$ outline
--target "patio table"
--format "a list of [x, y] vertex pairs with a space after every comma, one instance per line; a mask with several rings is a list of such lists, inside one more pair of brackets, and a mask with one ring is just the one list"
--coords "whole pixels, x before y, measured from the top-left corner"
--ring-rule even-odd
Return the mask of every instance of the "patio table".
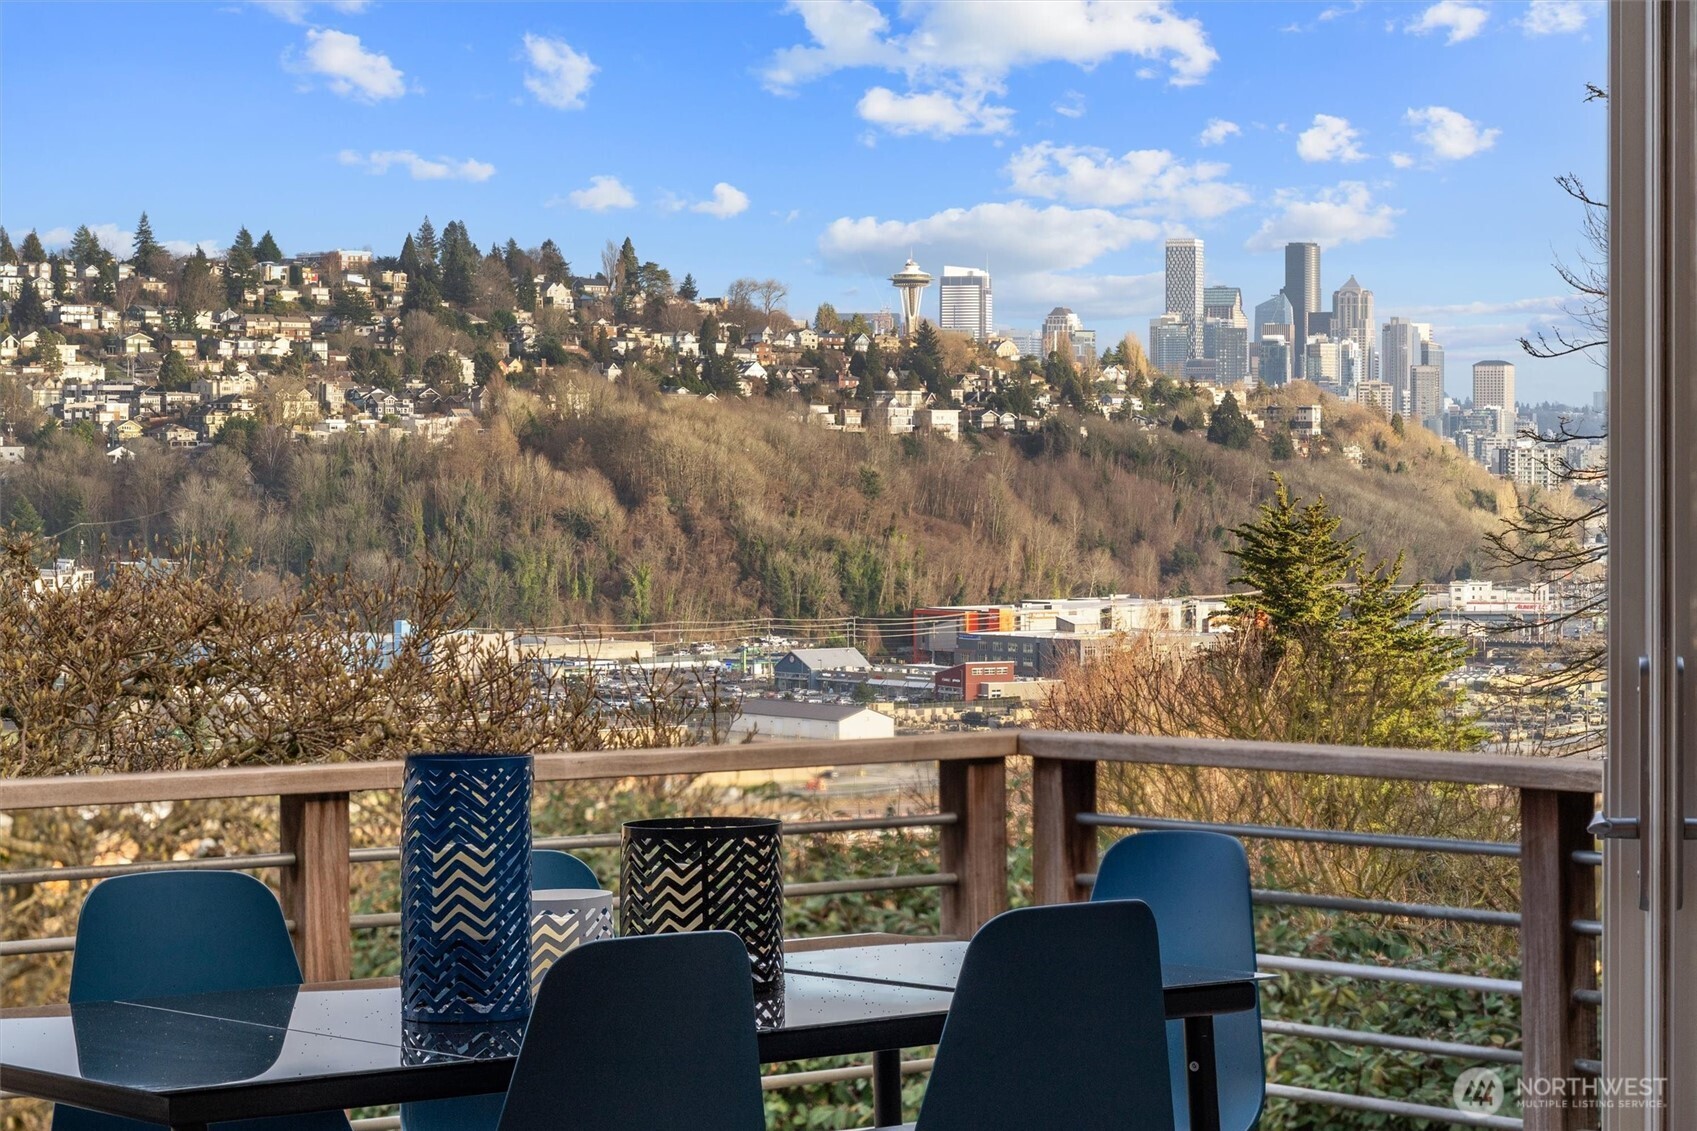
[[[4, 1090], [190, 1131], [228, 1120], [409, 1102], [505, 1091], [524, 1024], [403, 1026], [394, 979], [358, 983], [315, 984], [135, 1001], [85, 1003], [0, 1012], [0, 1085]], [[941, 1035], [965, 943], [915, 942], [790, 953], [786, 963], [783, 1019], [758, 1034], [763, 1063], [874, 1053], [874, 1105], [879, 1127], [900, 1123], [900, 1049], [935, 1044]], [[1210, 1014], [1251, 1008], [1257, 975], [1166, 967], [1167, 1016], [1185, 1018], [1194, 1082], [1213, 1079]], [[1207, 1128], [1204, 1098], [1193, 1125]], [[1190, 1039], [1190, 1021], [1200, 1020], [1195, 1044]]]

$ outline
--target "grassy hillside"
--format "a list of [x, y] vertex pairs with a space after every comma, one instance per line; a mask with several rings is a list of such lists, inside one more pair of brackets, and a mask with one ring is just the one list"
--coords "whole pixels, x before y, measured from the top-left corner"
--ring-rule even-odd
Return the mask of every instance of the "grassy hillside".
[[[0, 479], [0, 516], [34, 513], [49, 534], [82, 521], [128, 520], [105, 529], [114, 539], [226, 538], [274, 577], [316, 563], [374, 573], [425, 548], [467, 564], [466, 595], [489, 624], [649, 621], [754, 616], [892, 615], [921, 604], [1125, 592], [1147, 595], [1222, 591], [1230, 578], [1230, 529], [1251, 517], [1276, 468], [1300, 496], [1324, 494], [1374, 559], [1407, 552], [1407, 579], [1441, 581], [1482, 569], [1481, 538], [1513, 493], [1418, 428], [1404, 438], [1364, 410], [1345, 405], [1328, 423], [1334, 454], [1272, 462], [1265, 442], [1234, 452], [1189, 434], [1091, 418], [1056, 421], [1032, 438], [970, 436], [962, 441], [835, 433], [803, 422], [794, 399], [711, 402], [634, 393], [587, 377], [557, 376], [546, 390], [501, 392], [487, 430], [435, 446], [378, 437], [306, 446], [265, 428], [190, 459], [158, 450], [113, 468], [99, 449], [62, 435], [34, 461]], [[1359, 443], [1368, 457], [1359, 470], [1335, 452], [1345, 442]]]

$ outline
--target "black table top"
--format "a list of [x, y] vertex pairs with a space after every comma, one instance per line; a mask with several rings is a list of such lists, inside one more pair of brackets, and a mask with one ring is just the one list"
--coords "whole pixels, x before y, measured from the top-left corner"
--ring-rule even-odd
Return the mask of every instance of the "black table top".
[[[505, 1090], [523, 1024], [413, 1026], [402, 1023], [397, 986], [295, 986], [130, 1002], [83, 1003], [55, 1015], [0, 1017], [0, 1075], [7, 1090], [158, 1123], [188, 1125], [280, 1114], [441, 1098]], [[761, 1058], [768, 1063], [936, 1044], [941, 1033], [965, 943], [914, 943], [792, 954], [787, 961], [781, 1020], [759, 1032]], [[1255, 975], [1166, 967], [1168, 1017], [1237, 1011], [1254, 1005]]]

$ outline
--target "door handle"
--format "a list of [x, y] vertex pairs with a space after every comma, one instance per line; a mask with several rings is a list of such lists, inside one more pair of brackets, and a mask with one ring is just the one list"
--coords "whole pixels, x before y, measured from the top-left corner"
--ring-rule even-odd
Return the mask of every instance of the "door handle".
[[[1644, 833], [1644, 821], [1650, 809], [1649, 788], [1651, 775], [1649, 771], [1650, 741], [1650, 658], [1642, 655], [1638, 661], [1639, 730], [1640, 754], [1638, 765], [1639, 783], [1639, 815], [1635, 817], [1615, 817], [1599, 812], [1588, 826], [1588, 832], [1599, 839], [1642, 840]], [[1639, 865], [1639, 905], [1641, 910], [1649, 911], [1648, 872], [1647, 862], [1641, 850]], [[1697, 821], [1686, 821], [1686, 836], [1697, 839]], [[1677, 670], [1683, 671], [1683, 660]]]

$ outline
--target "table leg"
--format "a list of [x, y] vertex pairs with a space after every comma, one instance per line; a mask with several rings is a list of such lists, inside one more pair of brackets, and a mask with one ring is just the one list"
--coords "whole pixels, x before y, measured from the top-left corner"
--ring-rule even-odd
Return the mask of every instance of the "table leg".
[[1191, 1131], [1220, 1131], [1220, 1118], [1213, 1021], [1211, 1016], [1185, 1017], [1184, 1025], [1189, 1109]]
[[901, 1057], [900, 1050], [877, 1050], [873, 1054], [873, 1072], [872, 1079], [874, 1122], [875, 1127], [898, 1127], [903, 1123], [902, 1103]]

